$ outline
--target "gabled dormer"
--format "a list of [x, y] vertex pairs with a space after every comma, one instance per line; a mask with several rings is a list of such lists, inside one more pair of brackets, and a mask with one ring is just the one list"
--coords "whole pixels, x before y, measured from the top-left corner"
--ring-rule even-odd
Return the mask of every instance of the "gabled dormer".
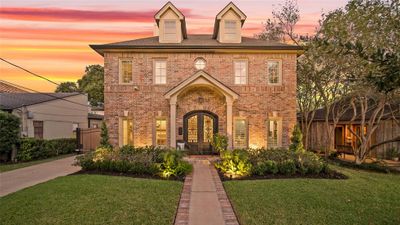
[[187, 38], [186, 24], [184, 15], [170, 2], [168, 2], [156, 13], [154, 17], [159, 30], [159, 43], [181, 43], [183, 39]]
[[246, 18], [246, 15], [233, 3], [231, 2], [226, 6], [218, 13], [216, 17], [214, 26], [213, 39], [217, 39], [220, 43], [241, 43], [241, 30]]

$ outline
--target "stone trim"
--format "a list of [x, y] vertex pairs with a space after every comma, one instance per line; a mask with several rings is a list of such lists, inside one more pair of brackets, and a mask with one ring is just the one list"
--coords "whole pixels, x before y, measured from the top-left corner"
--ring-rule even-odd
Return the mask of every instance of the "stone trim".
[[190, 198], [191, 194], [193, 177], [193, 173], [190, 173], [190, 174], [186, 176], [181, 194], [179, 203], [176, 215], [174, 222], [174, 225], [188, 225], [189, 223], [189, 216]]
[[210, 166], [210, 170], [216, 189], [219, 203], [220, 203], [224, 221], [226, 225], [239, 225], [239, 223], [236, 216], [230, 201], [228, 197], [227, 196], [220, 178], [217, 171], [214, 166], [212, 161], [211, 160]]

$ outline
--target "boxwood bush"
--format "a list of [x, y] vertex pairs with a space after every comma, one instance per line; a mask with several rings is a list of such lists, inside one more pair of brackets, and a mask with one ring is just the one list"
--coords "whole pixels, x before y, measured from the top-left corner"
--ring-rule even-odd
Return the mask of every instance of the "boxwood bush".
[[20, 140], [20, 145], [17, 152], [17, 161], [29, 161], [43, 159], [60, 155], [65, 154], [73, 153], [76, 148], [76, 138], [68, 138], [58, 139], [46, 140], [31, 138], [24, 138]]
[[104, 147], [97, 148], [95, 152], [90, 152], [77, 158], [77, 165], [81, 166], [84, 171], [110, 172], [113, 173], [122, 173], [131, 175], [148, 176], [156, 176], [166, 178], [176, 178], [180, 179], [192, 171], [192, 166], [187, 162], [183, 160], [183, 153], [173, 149], [165, 149], [151, 146], [147, 147], [135, 147], [127, 145], [118, 149], [102, 148]]

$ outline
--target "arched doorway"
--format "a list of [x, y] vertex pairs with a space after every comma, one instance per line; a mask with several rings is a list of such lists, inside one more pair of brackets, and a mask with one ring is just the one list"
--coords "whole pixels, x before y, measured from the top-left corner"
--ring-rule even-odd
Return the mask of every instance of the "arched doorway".
[[208, 154], [212, 153], [211, 142], [214, 134], [218, 132], [218, 116], [212, 112], [206, 111], [192, 111], [184, 115], [184, 142], [188, 145], [190, 153], [204, 154]]

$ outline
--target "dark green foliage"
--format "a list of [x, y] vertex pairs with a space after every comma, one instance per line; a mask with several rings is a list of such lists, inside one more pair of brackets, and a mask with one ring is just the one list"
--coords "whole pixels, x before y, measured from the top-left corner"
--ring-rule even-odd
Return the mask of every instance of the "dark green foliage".
[[112, 148], [111, 144], [109, 142], [109, 138], [108, 129], [106, 124], [104, 120], [102, 123], [101, 130], [101, 135], [100, 133], [101, 138], [100, 143], [100, 147], [109, 148], [109, 149]]
[[250, 175], [252, 167], [252, 165], [249, 160], [249, 155], [247, 151], [245, 150], [237, 149], [232, 151], [228, 150], [224, 151], [221, 152], [221, 160], [215, 163], [216, 168], [217, 168], [223, 173], [227, 176], [238, 177], [240, 177]]
[[218, 133], [216, 133], [215, 135], [214, 133], [213, 139], [211, 143], [211, 144], [216, 152], [218, 153], [223, 151], [227, 149], [228, 143], [228, 138], [225, 136]]
[[76, 146], [76, 139], [73, 138], [46, 140], [30, 138], [22, 138], [21, 141], [20, 146], [17, 153], [17, 161], [29, 161], [34, 160], [43, 159], [64, 154], [74, 153]]
[[79, 86], [79, 89], [84, 92], [88, 94], [88, 101], [89, 99], [91, 105], [94, 106], [98, 106], [103, 104], [104, 102], [104, 68], [100, 65], [90, 65], [85, 68], [85, 73], [82, 78], [77, 81]]
[[252, 167], [252, 174], [261, 176], [267, 174], [274, 174], [278, 173], [279, 169], [278, 168], [278, 163], [274, 161], [270, 160], [268, 160], [264, 162], [258, 162], [258, 164]]
[[278, 168], [280, 173], [286, 175], [291, 175], [295, 174], [297, 170], [296, 167], [295, 161], [291, 159], [288, 159], [283, 161], [278, 164]]
[[300, 152], [304, 151], [303, 142], [303, 137], [300, 129], [298, 125], [297, 124], [294, 128], [293, 133], [292, 131], [291, 143], [289, 147], [290, 150], [296, 152]]
[[90, 171], [113, 172], [137, 175], [158, 176], [166, 178], [174, 177], [175, 178], [182, 178], [192, 171], [192, 166], [187, 162], [183, 160], [183, 154], [179, 151], [150, 146], [151, 147], [146, 147], [134, 148], [136, 147], [126, 145], [116, 150], [112, 150], [105, 148], [99, 148], [94, 152], [90, 152], [82, 156], [78, 157], [77, 164], [81, 166], [83, 170]]
[[14, 148], [18, 145], [20, 138], [20, 121], [18, 117], [9, 113], [4, 112], [0, 110], [0, 154], [9, 154], [12, 150]]
[[79, 92], [79, 88], [78, 88], [76, 83], [74, 82], [63, 82], [58, 86], [57, 87], [55, 91], [57, 93], [64, 93]]

